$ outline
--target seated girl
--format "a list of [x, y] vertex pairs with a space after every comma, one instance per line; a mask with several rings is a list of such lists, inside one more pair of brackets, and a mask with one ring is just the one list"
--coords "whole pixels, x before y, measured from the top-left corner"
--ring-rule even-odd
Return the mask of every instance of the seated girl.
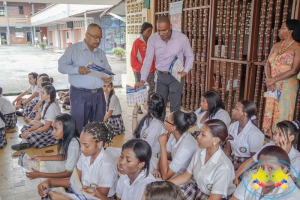
[[227, 111], [225, 111], [225, 107], [223, 102], [219, 93], [213, 90], [208, 91], [204, 92], [201, 98], [200, 107], [199, 109], [194, 112], [197, 116], [197, 125], [200, 131], [205, 121], [212, 119], [217, 119], [221, 120], [225, 123], [227, 127], [229, 127], [231, 120], [229, 115]]
[[8, 98], [2, 95], [3, 91], [1, 87], [0, 88], [0, 112], [2, 112], [5, 125], [5, 133], [11, 133], [16, 131], [17, 117], [15, 110], [15, 108], [11, 102]]
[[185, 200], [185, 199], [180, 188], [171, 182], [167, 181], [158, 181], [150, 183], [146, 186], [146, 188], [144, 192], [143, 199], [141, 200]]
[[[106, 199], [104, 197], [112, 197], [116, 194], [117, 175], [118, 177], [117, 169], [116, 165], [112, 165], [111, 159], [106, 153], [104, 147], [106, 143], [110, 143], [113, 136], [113, 131], [111, 127], [107, 123], [101, 122], [93, 122], [86, 125], [83, 129], [81, 136], [80, 135], [81, 151], [82, 153], [78, 161], [76, 170], [83, 186], [83, 190], [97, 197], [101, 195], [101, 199]], [[49, 189], [49, 187], [60, 187], [69, 188], [69, 183], [72, 191], [72, 185], [70, 182], [70, 178], [61, 179], [57, 179], [51, 178], [43, 182], [38, 185], [38, 190], [39, 194], [43, 197], [47, 196], [44, 189]], [[52, 199], [70, 199], [62, 194], [54, 192], [49, 192]], [[79, 194], [78, 198], [74, 193], [71, 199], [82, 199]]]
[[[295, 185], [291, 177], [287, 175], [288, 179], [286, 183], [287, 187], [283, 189], [282, 186], [276, 187], [271, 177], [277, 170], [281, 168], [282, 172], [286, 174], [291, 170], [290, 165], [291, 164], [290, 159], [286, 152], [278, 146], [266, 146], [259, 152], [257, 158], [259, 162], [257, 164], [257, 169], [248, 173], [244, 178], [244, 182], [239, 184], [231, 199], [229, 200], [248, 200], [271, 199], [279, 199], [298, 200], [300, 196], [300, 191]], [[252, 178], [252, 174], [257, 174], [259, 169], [264, 170], [269, 176], [269, 180], [266, 182], [264, 187], [257, 186], [257, 188], [253, 187], [254, 185]]]
[[[135, 105], [132, 120], [132, 125], [133, 135], [137, 138], [147, 141], [151, 147], [153, 155], [158, 160], [160, 156], [160, 145], [158, 141], [158, 136], [165, 133], [165, 127], [164, 123], [165, 109], [163, 97], [157, 93], [151, 93], [148, 95], [148, 99], [145, 99], [144, 108], [147, 112], [147, 113], [138, 124], [137, 118], [139, 107]], [[151, 163], [150, 173], [153, 173], [156, 166], [153, 166]]]
[[122, 111], [119, 99], [118, 98], [115, 94], [112, 82], [104, 82], [104, 90], [107, 108], [106, 111], [107, 112], [103, 119], [104, 123], [106, 121], [113, 127], [115, 134], [115, 135], [119, 135], [125, 132], [124, 121], [123, 123], [122, 115]]
[[[21, 108], [23, 108], [23, 112], [17, 112], [17, 115], [24, 116], [24, 115], [26, 116], [30, 113], [33, 108], [37, 103], [39, 99], [39, 94], [40, 90], [37, 85], [37, 82], [38, 74], [34, 72], [32, 72], [28, 74], [29, 82], [31, 86], [24, 92], [17, 97], [13, 102], [13, 106], [14, 104], [16, 106], [16, 110], [18, 110]], [[24, 96], [28, 94], [29, 93], [31, 93], [31, 95], [29, 98], [25, 99], [21, 98]]]
[[[277, 123], [275, 131], [272, 138], [273, 141], [270, 142], [266, 144], [263, 148], [267, 146], [278, 146], [282, 148], [288, 155], [290, 159], [291, 163], [291, 164], [296, 170], [299, 175], [300, 171], [300, 153], [293, 146], [296, 142], [299, 147], [298, 141], [299, 142], [298, 138], [299, 130], [299, 123], [296, 121], [284, 121]], [[253, 163], [257, 161], [258, 161], [258, 154], [259, 154], [261, 150], [259, 150], [254, 156], [243, 163], [236, 173], [234, 182], [237, 186], [240, 182], [239, 178], [248, 167], [249, 166]], [[296, 181], [296, 175], [292, 170], [291, 175], [294, 181]]]
[[[197, 143], [195, 139], [190, 133], [186, 132], [191, 125], [195, 124], [196, 120], [196, 116], [193, 112], [189, 113], [184, 113], [180, 111], [172, 112], [166, 121], [166, 130], [171, 133], [169, 140], [167, 134], [163, 134], [158, 137], [158, 140], [160, 144], [161, 156], [154, 175], [157, 178], [162, 178], [163, 180], [167, 180], [175, 176], [182, 174], [187, 168], [195, 152], [199, 149]], [[168, 159], [171, 155], [172, 161], [168, 165]]]
[[33, 125], [24, 125], [21, 131], [23, 133], [18, 136], [23, 139], [20, 144], [13, 145], [11, 148], [17, 151], [24, 149], [30, 148], [31, 145], [37, 148], [41, 148], [57, 144], [58, 142], [52, 133], [53, 130], [52, 123], [55, 119], [56, 116], [60, 114], [60, 109], [59, 105], [55, 102], [56, 98], [56, 92], [54, 86], [46, 86], [42, 88], [41, 95], [41, 100], [43, 100], [43, 109], [41, 114], [42, 118], [37, 124]]
[[241, 166], [241, 164], [254, 155], [258, 151], [263, 147], [264, 139], [264, 134], [257, 128], [256, 119], [256, 115], [257, 111], [256, 106], [252, 101], [244, 100], [237, 103], [236, 107], [232, 111], [232, 119], [236, 121], [230, 125], [229, 130], [229, 135], [232, 137], [226, 142], [226, 146], [224, 150], [225, 154], [230, 158], [236, 170]]
[[77, 127], [76, 121], [71, 115], [67, 114], [63, 114], [56, 116], [56, 117], [53, 123], [53, 132], [54, 138], [58, 140], [58, 149], [59, 155], [43, 156], [35, 156], [31, 157], [32, 160], [39, 161], [46, 161], [46, 167], [49, 173], [37, 172], [39, 171], [33, 172], [27, 172], [26, 175], [29, 179], [44, 178], [63, 178], [70, 177], [75, 167], [80, 156], [80, 150], [79, 133]]
[[179, 186], [179, 185], [186, 184], [182, 188], [185, 196], [187, 200], [205, 200], [207, 199], [220, 200], [229, 196], [234, 192], [235, 186], [232, 182], [234, 178], [234, 168], [229, 158], [228, 158], [220, 147], [220, 143], [225, 141], [228, 136], [227, 127], [223, 121], [217, 119], [213, 119], [205, 122], [200, 133], [197, 137], [198, 144], [200, 149], [195, 153], [187, 169], [183, 174], [172, 179], [170, 181]]

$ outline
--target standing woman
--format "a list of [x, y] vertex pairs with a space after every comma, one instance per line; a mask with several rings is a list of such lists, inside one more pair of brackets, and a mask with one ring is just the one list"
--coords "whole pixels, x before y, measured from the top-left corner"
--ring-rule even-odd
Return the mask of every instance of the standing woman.
[[[131, 66], [133, 70], [136, 82], [140, 82], [141, 80], [141, 70], [146, 53], [148, 40], [152, 33], [153, 28], [152, 24], [146, 22], [142, 24], [141, 28], [140, 37], [136, 39], [133, 45], [131, 53]], [[155, 59], [153, 59], [152, 64], [149, 75], [147, 79], [147, 82], [150, 88], [150, 91], [154, 93], [155, 89], [154, 74], [156, 70], [155, 65]], [[139, 109], [139, 114], [143, 114], [140, 106]]]
[[292, 121], [295, 109], [296, 97], [298, 92], [299, 84], [296, 76], [299, 71], [300, 67], [300, 21], [293, 19], [287, 21], [283, 23], [278, 35], [282, 41], [275, 44], [272, 49], [266, 66], [266, 82], [267, 90], [274, 92], [275, 90], [279, 91], [279, 97], [278, 101], [271, 97], [266, 97], [266, 104], [263, 123], [263, 130], [267, 136], [271, 136], [271, 132], [275, 132], [275, 127], [277, 123], [286, 120]]

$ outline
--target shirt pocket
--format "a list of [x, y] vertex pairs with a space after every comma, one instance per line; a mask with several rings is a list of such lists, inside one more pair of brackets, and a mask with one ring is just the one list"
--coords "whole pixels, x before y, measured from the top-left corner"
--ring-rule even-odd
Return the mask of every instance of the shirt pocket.
[[250, 153], [249, 144], [248, 145], [247, 140], [245, 140], [245, 141], [239, 144], [237, 144], [238, 149], [237, 150], [242, 157], [250, 157]]

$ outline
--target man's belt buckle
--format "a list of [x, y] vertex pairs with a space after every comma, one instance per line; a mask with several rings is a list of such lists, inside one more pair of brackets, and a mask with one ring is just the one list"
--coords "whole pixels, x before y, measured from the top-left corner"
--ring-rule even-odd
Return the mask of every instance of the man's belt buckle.
[[97, 93], [99, 91], [96, 89], [92, 89], [91, 92], [93, 93]]

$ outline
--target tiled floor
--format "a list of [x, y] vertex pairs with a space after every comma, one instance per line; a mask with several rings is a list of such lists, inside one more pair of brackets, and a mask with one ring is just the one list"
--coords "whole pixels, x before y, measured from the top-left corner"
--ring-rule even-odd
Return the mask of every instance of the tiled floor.
[[[18, 156], [14, 157], [13, 154], [19, 154], [10, 148], [11, 145], [19, 143], [20, 139], [18, 137], [20, 130], [25, 123], [22, 117], [18, 117], [18, 132], [6, 134], [8, 143], [6, 147], [0, 151], [0, 196], [4, 200], [23, 200], [27, 199], [34, 200], [40, 199], [40, 198], [37, 192], [37, 186], [42, 180], [40, 179], [30, 180], [26, 177], [24, 169], [18, 165]], [[132, 114], [132, 108], [126, 106], [126, 90], [122, 88], [116, 88], [115, 91], [120, 100], [121, 105], [122, 109], [122, 114], [126, 130], [124, 134], [117, 136], [113, 139], [112, 147], [121, 147], [123, 143], [132, 138], [131, 124]], [[32, 148], [25, 150], [28, 155], [51, 155], [57, 153], [56, 146], [53, 146], [41, 149]], [[16, 97], [8, 97], [12, 100]], [[67, 112], [66, 110], [62, 110], [63, 112]]]

